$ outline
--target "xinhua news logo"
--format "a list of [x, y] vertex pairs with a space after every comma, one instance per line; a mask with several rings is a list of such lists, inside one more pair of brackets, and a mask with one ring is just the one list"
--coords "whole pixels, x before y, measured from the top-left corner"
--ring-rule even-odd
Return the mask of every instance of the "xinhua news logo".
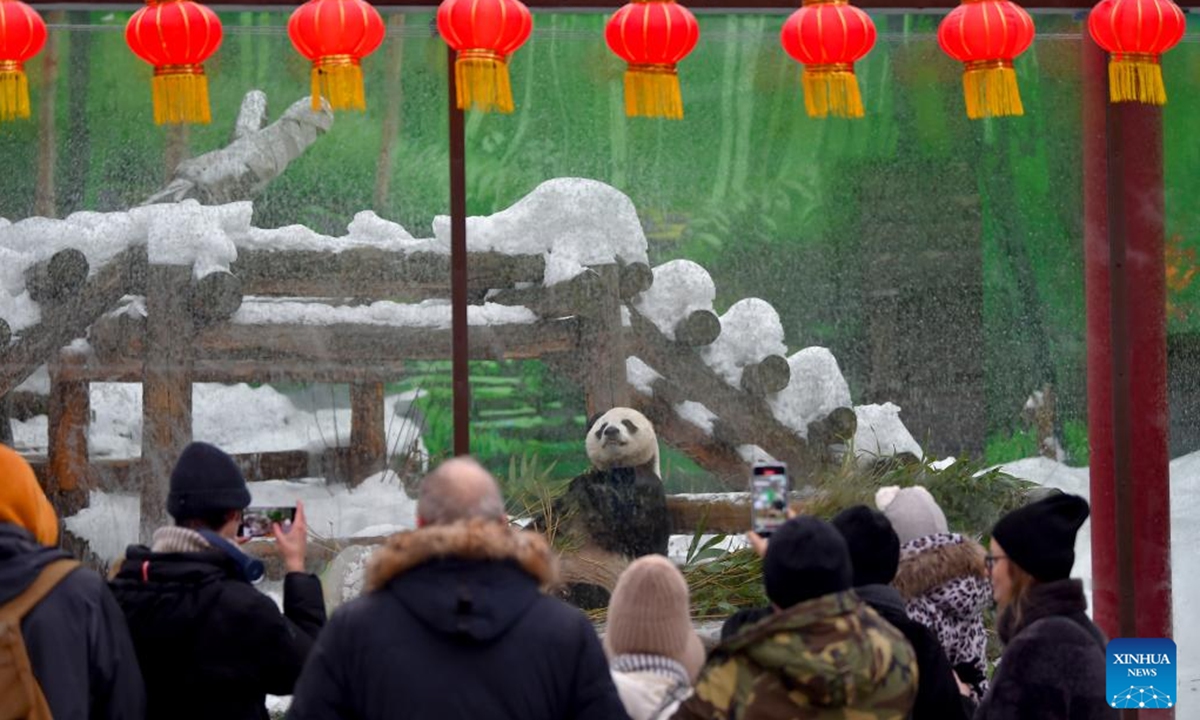
[[1106, 692], [1110, 707], [1122, 709], [1162, 709], [1174, 707], [1177, 697], [1176, 646], [1173, 640], [1161, 638], [1118, 638], [1110, 641], [1107, 646]]

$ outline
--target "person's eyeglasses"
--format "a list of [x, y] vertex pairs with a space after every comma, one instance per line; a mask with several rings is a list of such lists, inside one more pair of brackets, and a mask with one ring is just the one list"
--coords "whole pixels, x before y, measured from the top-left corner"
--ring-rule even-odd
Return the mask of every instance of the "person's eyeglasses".
[[985, 558], [986, 567], [989, 573], [992, 571], [997, 561], [1008, 558], [1006, 555], [986, 555]]

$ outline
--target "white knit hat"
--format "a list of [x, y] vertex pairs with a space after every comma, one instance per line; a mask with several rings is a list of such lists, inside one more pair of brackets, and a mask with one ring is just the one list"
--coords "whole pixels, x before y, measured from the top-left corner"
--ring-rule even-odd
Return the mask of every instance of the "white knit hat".
[[948, 532], [948, 524], [943, 512], [926, 488], [918, 485], [910, 487], [888, 486], [877, 491], [875, 498], [876, 505], [890, 520], [902, 544], [929, 535]]

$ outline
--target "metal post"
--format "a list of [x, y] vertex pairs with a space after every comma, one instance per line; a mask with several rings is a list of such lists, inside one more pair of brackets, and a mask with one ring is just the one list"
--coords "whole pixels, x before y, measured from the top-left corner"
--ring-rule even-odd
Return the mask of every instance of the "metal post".
[[454, 456], [470, 454], [469, 422], [470, 402], [467, 308], [468, 303], [466, 221], [465, 140], [463, 111], [458, 108], [455, 69], [456, 52], [447, 46], [449, 125], [451, 248], [452, 353], [453, 420], [454, 424]]

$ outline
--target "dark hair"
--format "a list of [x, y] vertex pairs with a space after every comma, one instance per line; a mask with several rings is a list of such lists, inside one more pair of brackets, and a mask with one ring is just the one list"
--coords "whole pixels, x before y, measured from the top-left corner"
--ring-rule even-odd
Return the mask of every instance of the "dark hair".
[[176, 525], [191, 529], [205, 529], [217, 532], [229, 521], [231, 514], [239, 512], [236, 510], [223, 510], [219, 511], [209, 511], [193, 516], [176, 518]]

